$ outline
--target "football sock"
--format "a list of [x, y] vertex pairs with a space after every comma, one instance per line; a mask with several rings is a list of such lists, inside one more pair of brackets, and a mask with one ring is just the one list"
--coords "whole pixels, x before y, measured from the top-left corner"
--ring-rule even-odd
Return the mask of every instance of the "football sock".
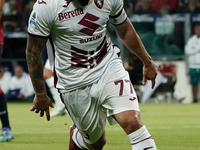
[[60, 96], [57, 90], [54, 86], [54, 77], [53, 76], [45, 80], [45, 81], [47, 84], [51, 93], [55, 103], [55, 105], [63, 105], [62, 101], [61, 100]]
[[147, 130], [145, 126], [142, 126], [141, 128], [134, 132], [128, 135], [129, 138], [131, 142], [132, 148], [132, 150], [157, 150], [155, 143], [153, 139]]
[[10, 127], [8, 115], [7, 106], [6, 99], [4, 93], [1, 93], [0, 96], [0, 116], [2, 124], [2, 128], [9, 128], [10, 130]]
[[79, 148], [84, 149], [88, 149], [84, 142], [82, 135], [80, 133], [77, 128], [75, 128], [73, 134], [72, 138], [75, 143]]

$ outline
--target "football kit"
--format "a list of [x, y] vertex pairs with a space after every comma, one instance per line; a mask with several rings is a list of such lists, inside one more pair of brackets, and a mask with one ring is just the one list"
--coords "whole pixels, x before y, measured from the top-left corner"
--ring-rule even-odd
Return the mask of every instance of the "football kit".
[[30, 17], [28, 29], [29, 34], [42, 36], [50, 38], [47, 45], [48, 52], [48, 56], [50, 61], [51, 66], [54, 66], [56, 82], [56, 88], [63, 89], [70, 91], [89, 84], [94, 83], [99, 80], [102, 75], [107, 67], [107, 65], [115, 59], [121, 60], [118, 58], [113, 57], [117, 52], [113, 51], [113, 46], [110, 39], [107, 34], [107, 28], [106, 30], [107, 21], [110, 20], [114, 24], [120, 24], [124, 22], [127, 17], [123, 8], [123, 0], [104, 0], [101, 5], [97, 2], [101, 1], [90, 0], [88, 5], [84, 7], [73, 1], [59, 0], [38, 0], [34, 5], [32, 13]]
[[123, 0], [89, 0], [88, 5], [84, 6], [80, 5], [76, 0], [37, 0], [33, 8], [29, 21], [28, 32], [30, 36], [36, 36], [48, 37], [47, 47], [48, 55], [51, 67], [54, 73], [54, 77], [55, 87], [62, 93], [61, 97], [72, 119], [87, 143], [91, 144], [97, 141], [103, 134], [107, 117], [110, 124], [116, 123], [115, 119], [111, 116], [118, 113], [129, 110], [135, 110], [139, 111], [139, 108], [136, 94], [130, 81], [129, 76], [123, 67], [120, 55], [120, 49], [112, 43], [106, 28], [108, 20], [114, 25], [119, 25], [125, 22], [127, 18], [127, 16], [123, 8]]

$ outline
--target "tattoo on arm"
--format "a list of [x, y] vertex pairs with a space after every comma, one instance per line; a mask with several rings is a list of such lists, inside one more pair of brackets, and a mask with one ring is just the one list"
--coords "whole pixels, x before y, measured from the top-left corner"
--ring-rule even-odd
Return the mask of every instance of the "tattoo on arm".
[[43, 77], [43, 69], [42, 60], [40, 54], [45, 47], [47, 39], [48, 38], [38, 38], [30, 36], [28, 36], [27, 40], [26, 57], [29, 73], [31, 78], [34, 89], [36, 93], [36, 94], [46, 92], [45, 85]]

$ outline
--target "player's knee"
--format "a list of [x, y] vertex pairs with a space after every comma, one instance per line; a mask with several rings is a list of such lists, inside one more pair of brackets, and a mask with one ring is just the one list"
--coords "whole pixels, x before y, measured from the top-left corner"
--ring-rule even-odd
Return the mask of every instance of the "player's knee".
[[106, 139], [104, 134], [96, 143], [88, 145], [89, 144], [86, 144], [89, 149], [90, 147], [90, 150], [102, 150], [105, 144], [106, 144]]
[[[127, 134], [129, 134], [137, 130], [143, 126], [143, 124], [140, 117], [140, 113], [137, 111], [130, 111], [128, 112], [122, 113], [122, 117], [121, 115], [119, 120], [118, 118], [118, 121], [120, 125], [124, 130]], [[118, 115], [117, 117], [119, 118]]]
[[107, 142], [101, 142], [103, 143], [99, 143], [95, 145], [90, 145], [87, 147], [91, 149], [89, 150], [102, 150], [104, 146], [106, 143]]

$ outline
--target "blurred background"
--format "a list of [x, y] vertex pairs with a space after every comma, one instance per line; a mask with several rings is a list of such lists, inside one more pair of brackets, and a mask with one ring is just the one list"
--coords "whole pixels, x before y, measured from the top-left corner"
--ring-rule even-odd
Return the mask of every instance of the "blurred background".
[[[185, 54], [185, 46], [190, 37], [192, 37], [194, 33], [194, 25], [200, 21], [200, 0], [124, 0], [124, 7], [130, 20], [135, 28], [148, 52], [159, 67], [159, 76], [157, 80], [157, 86], [153, 90], [148, 87], [148, 84], [144, 85], [141, 84], [142, 76], [142, 63], [137, 57], [130, 53], [120, 40], [117, 37], [111, 24], [108, 23], [108, 31], [111, 36], [113, 43], [118, 45], [121, 50], [121, 54], [125, 69], [129, 72], [131, 80], [136, 91], [140, 102], [145, 103], [151, 102], [158, 103], [193, 103], [192, 88], [190, 84], [190, 80], [187, 56]], [[25, 53], [27, 33], [27, 27], [29, 16], [32, 10], [35, 0], [5, 0], [3, 15], [4, 41], [4, 48], [2, 64], [5, 66], [6, 70], [11, 72], [14, 76], [14, 66], [18, 65], [22, 66], [24, 71], [28, 73], [25, 57]], [[42, 57], [47, 57], [45, 51]]]

